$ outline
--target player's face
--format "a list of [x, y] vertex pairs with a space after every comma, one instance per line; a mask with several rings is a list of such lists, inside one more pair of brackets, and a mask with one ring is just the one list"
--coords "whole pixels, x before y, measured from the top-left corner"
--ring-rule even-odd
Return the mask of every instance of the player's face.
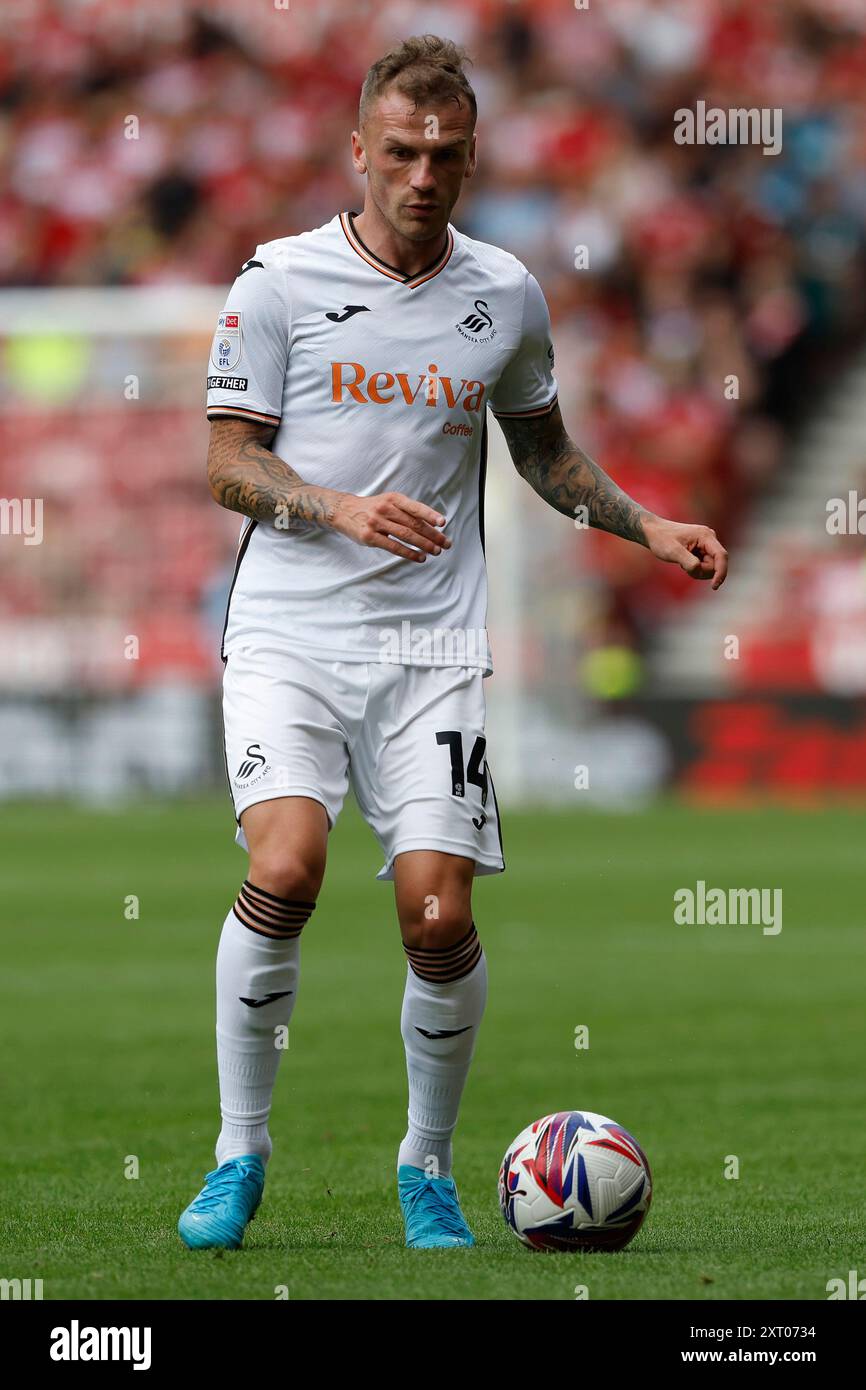
[[352, 132], [353, 153], [356, 170], [367, 173], [369, 192], [377, 209], [396, 232], [411, 241], [422, 242], [442, 235], [464, 182], [475, 170], [475, 139], [469, 107], [465, 101], [459, 109], [454, 100], [428, 109], [415, 108], [412, 102], [398, 93], [391, 95], [384, 93], [368, 114], [362, 133]]

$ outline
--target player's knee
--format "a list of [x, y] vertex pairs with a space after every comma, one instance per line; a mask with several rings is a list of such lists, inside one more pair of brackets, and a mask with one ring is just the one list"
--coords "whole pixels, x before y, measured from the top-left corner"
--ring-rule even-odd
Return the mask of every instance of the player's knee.
[[324, 877], [327, 847], [327, 814], [322, 804], [306, 798], [279, 798], [254, 804], [243, 813], [242, 824], [250, 854], [249, 880], [263, 891], [284, 899], [316, 900]]
[[288, 853], [277, 848], [268, 851], [252, 853], [250, 857], [249, 881], [265, 892], [282, 899], [297, 899], [315, 901], [321, 888], [325, 868], [324, 859], [317, 854]]
[[410, 968], [419, 978], [433, 984], [451, 984], [463, 979], [476, 969], [482, 956], [482, 948], [474, 922], [470, 922], [468, 928], [461, 935], [446, 943], [425, 947], [414, 947], [404, 942], [404, 948]]
[[441, 898], [435, 915], [428, 917], [426, 907], [413, 912], [401, 914], [400, 925], [404, 945], [412, 949], [434, 949], [450, 946], [467, 933], [472, 921], [471, 910], [457, 904], [451, 905]]

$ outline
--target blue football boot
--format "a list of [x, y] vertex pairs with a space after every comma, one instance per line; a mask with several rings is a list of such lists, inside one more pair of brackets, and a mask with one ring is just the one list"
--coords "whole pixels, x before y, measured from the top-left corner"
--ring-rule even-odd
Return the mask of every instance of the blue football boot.
[[253, 1218], [260, 1204], [265, 1180], [265, 1169], [261, 1158], [254, 1154], [228, 1160], [206, 1175], [205, 1186], [179, 1218], [178, 1229], [181, 1238], [190, 1249], [206, 1249], [217, 1248], [236, 1249], [241, 1246], [246, 1226]]
[[449, 1248], [475, 1246], [475, 1240], [460, 1209], [457, 1191], [453, 1178], [428, 1177], [423, 1169], [403, 1164], [398, 1167], [398, 1193], [404, 1217], [407, 1247], [419, 1249]]

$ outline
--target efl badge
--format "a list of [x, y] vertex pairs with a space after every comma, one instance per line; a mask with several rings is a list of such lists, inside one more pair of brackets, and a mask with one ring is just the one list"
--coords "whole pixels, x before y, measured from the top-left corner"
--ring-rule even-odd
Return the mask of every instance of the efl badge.
[[235, 367], [240, 360], [241, 350], [241, 312], [224, 312], [219, 315], [217, 330], [213, 343], [211, 358], [213, 365], [222, 373]]

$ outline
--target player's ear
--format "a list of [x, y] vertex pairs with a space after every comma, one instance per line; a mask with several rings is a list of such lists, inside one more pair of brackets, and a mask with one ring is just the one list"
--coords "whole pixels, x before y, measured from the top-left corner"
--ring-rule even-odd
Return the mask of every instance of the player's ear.
[[477, 137], [474, 131], [471, 139], [471, 143], [469, 157], [464, 175], [464, 178], [468, 179], [472, 177], [475, 171], [477, 164], [476, 143]]
[[359, 131], [353, 131], [351, 136], [352, 154], [353, 164], [356, 172], [363, 174], [367, 172], [366, 159], [361, 136]]

